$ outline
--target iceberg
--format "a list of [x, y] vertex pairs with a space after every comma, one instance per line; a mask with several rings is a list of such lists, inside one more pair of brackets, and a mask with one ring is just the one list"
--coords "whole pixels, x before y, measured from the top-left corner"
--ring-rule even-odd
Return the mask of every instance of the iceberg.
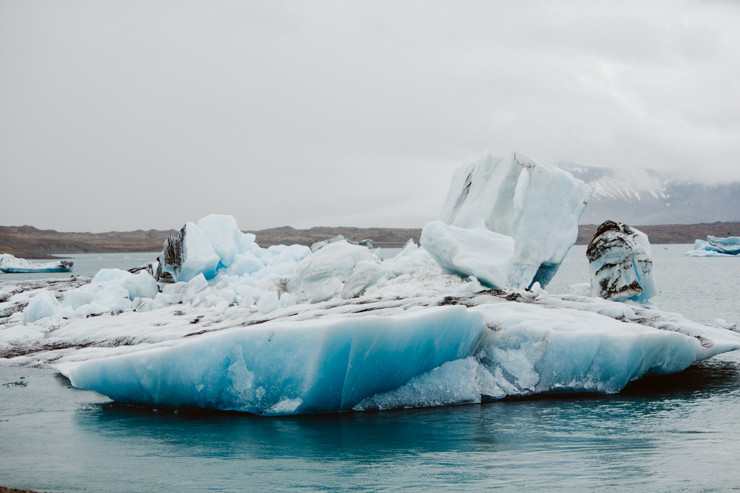
[[[432, 283], [427, 274], [414, 282], [417, 295], [399, 299], [398, 294], [410, 281], [397, 276], [370, 296], [282, 306], [275, 292], [268, 293], [273, 306], [267, 313], [237, 303], [175, 303], [156, 310], [106, 313], [90, 318], [45, 317], [26, 324], [18, 312], [0, 326], [0, 356], [6, 364], [52, 366], [68, 377], [74, 386], [95, 390], [121, 402], [140, 402], [156, 407], [200, 407], [272, 415], [459, 404], [554, 392], [617, 392], [629, 382], [644, 375], [680, 371], [696, 361], [740, 347], [740, 333], [718, 327], [707, 327], [658, 310], [595, 298], [482, 288], [451, 295], [456, 288], [475, 283], [438, 270]], [[53, 304], [54, 293], [38, 293], [32, 298]], [[201, 292], [219, 292], [210, 282]]]
[[427, 224], [422, 231], [420, 242], [426, 251], [448, 272], [466, 277], [472, 275], [489, 287], [496, 288], [504, 288], [508, 285], [509, 277], [513, 262], [515, 250], [515, 243], [513, 238], [484, 229], [466, 229], [449, 226], [440, 221], [436, 221]]
[[440, 218], [445, 224], [466, 229], [485, 229], [513, 238], [515, 243], [515, 253], [508, 285], [514, 288], [530, 288], [536, 281], [544, 288], [555, 274], [570, 248], [575, 243], [578, 232], [578, 220], [583, 213], [591, 193], [591, 187], [561, 169], [542, 165], [522, 153], [515, 152], [505, 156], [494, 156], [487, 151], [479, 159], [456, 170]]
[[652, 255], [648, 238], [644, 233], [625, 224], [607, 220], [599, 226], [587, 248], [587, 254], [591, 275], [591, 296], [620, 301], [632, 300], [637, 302], [646, 303], [658, 292], [652, 273]]
[[[553, 172], [517, 154], [496, 160], [487, 154], [462, 177], [469, 190], [453, 214], [425, 226], [420, 247], [410, 240], [396, 257], [382, 261], [368, 246], [337, 238], [316, 244], [313, 249], [300, 245], [260, 247], [254, 235], [242, 233], [230, 216], [211, 216], [186, 224], [179, 233], [166, 241], [157, 262], [131, 272], [114, 269], [101, 270], [94, 278], [45, 281], [0, 282], [0, 364], [51, 367], [66, 375], [74, 386], [97, 391], [118, 401], [170, 408], [197, 406], [210, 409], [233, 410], [268, 416], [292, 414], [359, 411], [475, 403], [508, 397], [564, 392], [616, 392], [643, 375], [677, 372], [697, 361], [740, 348], [740, 334], [733, 323], [718, 320], [712, 327], [692, 322], [679, 315], [659, 311], [651, 304], [631, 304], [589, 296], [589, 285], [575, 285], [568, 295], [549, 295], [539, 283], [554, 273], [575, 236], [556, 229], [536, 212], [569, 229], [582, 211], [577, 201], [587, 199], [588, 190], [568, 175]], [[606, 266], [617, 251], [645, 267], [644, 246], [636, 232], [622, 228], [624, 246], [605, 249], [595, 260]], [[643, 268], [640, 296], [651, 293], [650, 282]], [[550, 213], [546, 201], [557, 204]]]
[[734, 237], [720, 238], [708, 235], [706, 241], [696, 239], [693, 250], [687, 252], [686, 256], [700, 257], [719, 256], [735, 256], [740, 255], [740, 237]]
[[716, 248], [723, 253], [726, 253], [735, 255], [740, 254], [740, 237], [734, 237], [720, 238], [713, 236], [709, 235], [707, 238], [707, 243], [712, 246]]
[[64, 260], [56, 262], [32, 263], [27, 260], [17, 258], [10, 254], [0, 254], [0, 271], [7, 273], [45, 273], [70, 272], [73, 267], [73, 262]]

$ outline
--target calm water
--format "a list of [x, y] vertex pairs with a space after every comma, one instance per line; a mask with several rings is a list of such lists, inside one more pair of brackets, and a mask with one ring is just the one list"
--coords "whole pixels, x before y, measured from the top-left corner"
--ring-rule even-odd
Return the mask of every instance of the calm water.
[[[70, 388], [67, 380], [47, 370], [0, 367], [0, 485], [47, 491], [306, 491], [349, 490], [368, 491], [409, 490], [480, 491], [495, 488], [507, 490], [727, 491], [740, 488], [740, 355], [731, 353], [698, 364], [677, 375], [641, 379], [613, 396], [574, 395], [566, 397], [503, 401], [485, 404], [430, 409], [297, 417], [263, 418], [240, 414], [190, 411], [164, 412], [148, 408], [115, 404], [97, 393]], [[740, 259], [682, 257], [689, 245], [652, 246], [660, 291], [659, 308], [676, 310], [695, 320], [711, 322], [718, 317], [740, 322]], [[548, 290], [565, 293], [569, 284], [589, 280], [584, 247], [575, 247]]]

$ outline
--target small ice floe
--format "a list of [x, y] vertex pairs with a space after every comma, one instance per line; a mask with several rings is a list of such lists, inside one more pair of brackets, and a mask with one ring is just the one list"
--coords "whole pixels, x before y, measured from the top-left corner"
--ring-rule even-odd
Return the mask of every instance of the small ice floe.
[[27, 260], [17, 258], [10, 254], [0, 254], [0, 271], [7, 273], [43, 273], [70, 272], [73, 267], [73, 262], [63, 260], [55, 262], [33, 263]]

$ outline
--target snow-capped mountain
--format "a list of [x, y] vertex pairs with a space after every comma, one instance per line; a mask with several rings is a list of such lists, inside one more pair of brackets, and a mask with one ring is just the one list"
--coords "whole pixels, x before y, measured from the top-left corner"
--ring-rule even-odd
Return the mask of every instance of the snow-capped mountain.
[[718, 221], [733, 222], [740, 221], [740, 183], [732, 183], [717, 185], [707, 185], [686, 180], [677, 175], [669, 175], [650, 170], [638, 170], [620, 171], [604, 167], [592, 167], [567, 163], [559, 166], [590, 185], [595, 190], [579, 224], [599, 224], [608, 219], [636, 225], [684, 224], [707, 223]]

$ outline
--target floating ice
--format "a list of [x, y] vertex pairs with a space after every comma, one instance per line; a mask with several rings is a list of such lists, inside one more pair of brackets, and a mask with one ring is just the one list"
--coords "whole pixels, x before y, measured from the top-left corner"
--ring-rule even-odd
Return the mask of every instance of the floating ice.
[[617, 301], [632, 300], [645, 303], [658, 292], [652, 274], [652, 257], [648, 237], [640, 231], [622, 223], [606, 221], [598, 227], [587, 249], [591, 276], [591, 296], [596, 296]]
[[[583, 285], [573, 285], [570, 295], [549, 295], [543, 288], [575, 239], [576, 223], [589, 190], [566, 174], [543, 167], [519, 154], [496, 159], [488, 155], [456, 174], [442, 221], [425, 226], [421, 248], [410, 241], [396, 257], [383, 261], [366, 247], [338, 238], [317, 244], [313, 250], [299, 245], [260, 248], [254, 235], [241, 233], [232, 217], [214, 215], [186, 225], [177, 236], [168, 239], [157, 262], [135, 273], [114, 269], [102, 270], [92, 279], [0, 285], [0, 364], [53, 366], [69, 377], [75, 386], [97, 390], [121, 402], [139, 402], [158, 407], [202, 407], [273, 415], [460, 404], [507, 397], [557, 392], [616, 392], [644, 374], [677, 372], [695, 361], [740, 348], [740, 333], [729, 330], [733, 324], [719, 319], [712, 328], [642, 306], [588, 297]], [[640, 300], [655, 291], [647, 272], [649, 245], [634, 231], [623, 229], [621, 242], [606, 242], [594, 261], [603, 267], [613, 261], [620, 266], [619, 283], [611, 273], [607, 278], [621, 294], [620, 281], [631, 287], [628, 274], [638, 278], [641, 291], [629, 292]], [[641, 268], [629, 272], [627, 261]]]
[[515, 242], [515, 255], [508, 285], [515, 288], [528, 288], [536, 281], [544, 288], [555, 274], [570, 248], [575, 243], [578, 232], [578, 221], [584, 210], [591, 193], [591, 188], [562, 169], [547, 167], [518, 152], [498, 157], [486, 152], [478, 160], [456, 170], [440, 219], [451, 226], [469, 229], [487, 229], [513, 238]]
[[70, 272], [73, 267], [73, 262], [64, 260], [56, 262], [32, 263], [27, 260], [17, 258], [11, 254], [0, 254], [0, 271], [7, 273], [41, 273]]
[[701, 257], [718, 256], [736, 256], [740, 254], [740, 237], [735, 237], [719, 238], [709, 235], [706, 241], [696, 239], [694, 249], [686, 253], [687, 256]]
[[720, 238], [709, 235], [707, 238], [707, 242], [712, 246], [718, 249], [723, 253], [727, 253], [735, 255], [740, 254], [740, 237], [734, 237]]
[[[697, 360], [740, 347], [740, 333], [695, 324], [678, 316], [604, 300], [545, 295], [519, 296], [516, 292], [484, 291], [459, 295], [392, 299], [357, 299], [331, 305], [313, 305], [296, 311], [294, 307], [277, 308], [269, 313], [219, 315], [214, 311], [180, 308], [176, 314], [124, 314], [87, 324], [70, 324], [58, 330], [69, 343], [77, 336], [97, 346], [70, 353], [56, 349], [44, 354], [33, 353], [33, 358], [51, 360], [77, 386], [95, 390], [122, 402], [141, 402], [157, 407], [199, 407], [245, 411], [257, 414], [284, 414], [458, 404], [511, 396], [553, 392], [616, 392], [642, 375], [680, 371]], [[119, 339], [126, 327], [128, 341], [141, 341], [135, 345], [119, 348], [105, 342]], [[162, 324], [157, 339], [151, 339], [153, 325]]]

